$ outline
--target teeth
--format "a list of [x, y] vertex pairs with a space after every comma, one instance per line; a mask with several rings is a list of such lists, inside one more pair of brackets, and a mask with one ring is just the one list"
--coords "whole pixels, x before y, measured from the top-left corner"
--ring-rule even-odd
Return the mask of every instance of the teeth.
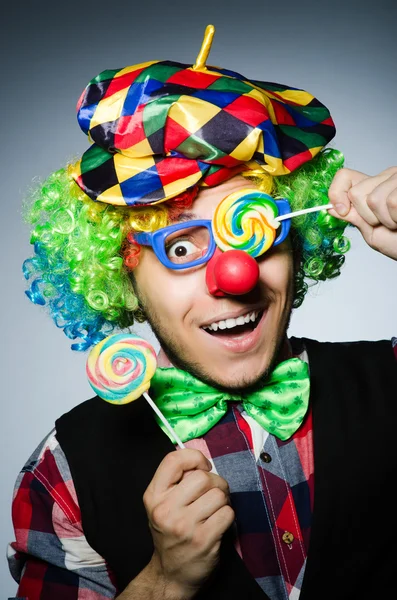
[[216, 322], [204, 327], [203, 329], [213, 331], [217, 331], [218, 329], [222, 330], [227, 329], [231, 329], [235, 327], [240, 325], [244, 325], [245, 323], [254, 322], [259, 314], [260, 311], [253, 311], [245, 315], [234, 318], [230, 318]]

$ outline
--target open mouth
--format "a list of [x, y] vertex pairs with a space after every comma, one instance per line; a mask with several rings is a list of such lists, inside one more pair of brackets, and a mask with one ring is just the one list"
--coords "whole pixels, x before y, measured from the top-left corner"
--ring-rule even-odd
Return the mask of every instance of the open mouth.
[[255, 310], [236, 318], [231, 318], [215, 322], [202, 328], [205, 332], [217, 337], [238, 337], [243, 336], [255, 330], [263, 316], [264, 310]]

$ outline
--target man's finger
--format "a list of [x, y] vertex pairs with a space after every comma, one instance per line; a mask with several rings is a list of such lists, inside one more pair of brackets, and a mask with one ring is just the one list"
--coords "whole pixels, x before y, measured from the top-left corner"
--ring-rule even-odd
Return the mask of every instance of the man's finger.
[[[354, 206], [351, 206], [349, 212], [343, 219], [352, 225], [357, 227], [368, 244], [372, 234], [374, 228], [364, 219], [361, 216], [357, 211]], [[335, 209], [329, 209], [328, 211], [330, 215], [340, 219], [342, 218]]]
[[196, 523], [204, 522], [221, 508], [226, 505], [230, 505], [230, 501], [228, 495], [221, 491], [218, 487], [214, 487], [199, 498], [186, 509], [190, 519]]
[[334, 206], [339, 216], [343, 217], [347, 215], [350, 209], [351, 202], [348, 196], [348, 192], [353, 186], [366, 179], [368, 176], [361, 172], [349, 169], [340, 169], [335, 175], [329, 189], [328, 194], [330, 201]]
[[397, 215], [393, 213], [397, 211], [397, 207], [393, 206], [393, 194], [397, 194], [397, 173], [379, 184], [367, 197], [367, 202], [369, 207], [379, 220], [379, 222], [389, 229], [393, 230], [397, 230]]
[[397, 224], [397, 189], [396, 189], [391, 193], [390, 193], [386, 201], [389, 212], [391, 217], [396, 224]]
[[197, 469], [201, 469], [205, 471], [210, 471], [212, 467], [210, 462], [199, 450], [193, 449], [185, 449], [168, 453], [158, 467], [152, 480], [148, 488], [152, 493], [161, 494], [168, 490], [174, 485], [181, 481], [184, 472]]
[[228, 483], [223, 478], [216, 474], [205, 472], [201, 470], [197, 470], [188, 477], [182, 480], [172, 493], [175, 502], [181, 506], [186, 506], [195, 501], [210, 490], [217, 487], [223, 495], [229, 495], [229, 490]]
[[223, 506], [208, 518], [200, 527], [200, 532], [207, 541], [209, 547], [212, 547], [216, 541], [220, 539], [223, 534], [232, 524], [236, 515], [229, 504]]

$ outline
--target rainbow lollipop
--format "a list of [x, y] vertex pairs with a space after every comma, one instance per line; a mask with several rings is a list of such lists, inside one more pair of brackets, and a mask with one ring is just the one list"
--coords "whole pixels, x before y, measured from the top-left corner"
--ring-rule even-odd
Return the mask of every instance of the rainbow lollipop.
[[273, 198], [267, 194], [254, 189], [246, 189], [229, 194], [216, 208], [213, 219], [213, 233], [217, 246], [224, 251], [232, 249], [243, 250], [254, 257], [258, 257], [271, 247], [274, 241], [279, 224], [275, 219], [278, 214], [277, 206]]
[[89, 383], [97, 395], [107, 402], [120, 405], [132, 402], [143, 395], [177, 442], [180, 449], [185, 447], [167, 420], [147, 393], [157, 366], [157, 357], [154, 349], [147, 341], [134, 334], [118, 333], [109, 336], [93, 347], [89, 354], [86, 365], [86, 371]]

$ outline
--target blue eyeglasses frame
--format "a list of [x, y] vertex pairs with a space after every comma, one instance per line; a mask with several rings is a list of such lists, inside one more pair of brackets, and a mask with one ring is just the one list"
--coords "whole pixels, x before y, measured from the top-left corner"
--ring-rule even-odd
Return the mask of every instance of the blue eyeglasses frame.
[[[151, 247], [157, 257], [164, 266], [173, 270], [181, 270], [198, 266], [207, 262], [212, 258], [216, 248], [216, 243], [213, 234], [211, 220], [192, 220], [170, 225], [152, 232], [141, 232], [133, 234], [134, 239], [138, 244]], [[173, 263], [167, 256], [165, 249], [165, 239], [171, 234], [177, 231], [192, 227], [197, 227], [202, 225], [208, 229], [210, 242], [207, 251], [205, 255], [187, 264], [181, 264]], [[271, 246], [277, 246], [285, 240], [289, 232], [291, 223], [291, 219], [286, 219], [281, 222], [280, 233]], [[291, 212], [290, 203], [285, 199], [279, 199], [274, 201], [278, 208], [278, 216], [287, 214]]]

